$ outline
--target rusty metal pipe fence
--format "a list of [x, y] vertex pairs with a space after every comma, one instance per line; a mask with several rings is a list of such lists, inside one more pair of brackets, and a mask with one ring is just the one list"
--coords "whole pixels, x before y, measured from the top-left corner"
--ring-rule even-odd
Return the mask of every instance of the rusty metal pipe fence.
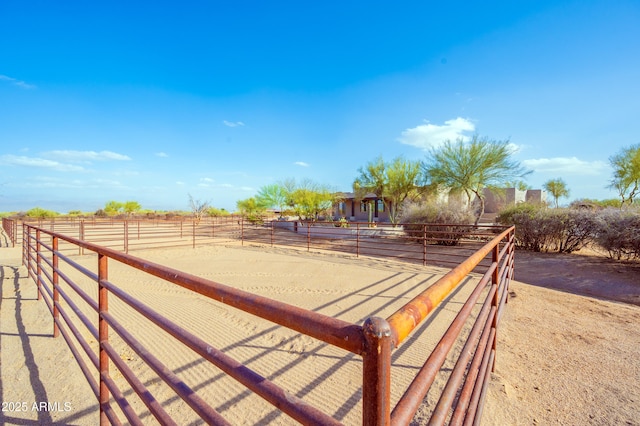
[[[244, 244], [258, 244], [293, 247], [304, 250], [326, 250], [361, 256], [375, 256], [419, 264], [452, 267], [460, 263], [506, 227], [487, 225], [478, 226], [455, 224], [418, 224], [394, 226], [384, 223], [348, 222], [326, 222], [278, 220], [267, 220], [257, 223], [248, 221], [241, 216], [195, 219], [191, 218], [155, 219], [131, 218], [127, 219], [107, 218], [84, 218], [71, 220], [67, 218], [42, 219], [23, 222], [27, 224], [127, 253], [140, 249], [171, 247], [193, 247], [222, 242], [240, 242]], [[5, 229], [10, 229], [14, 243], [22, 240], [20, 221], [7, 219]], [[64, 247], [60, 249], [67, 254], [83, 254], [82, 247]]]
[[[514, 227], [469, 237], [479, 248], [445, 275], [388, 318], [370, 317], [361, 326], [247, 292], [138, 258], [124, 252], [24, 223], [23, 228], [23, 262], [38, 288], [38, 298], [44, 299], [53, 317], [53, 337], [62, 334], [90, 385], [99, 404], [101, 424], [121, 424], [121, 415], [131, 424], [143, 424], [138, 413], [113, 378], [114, 369], [123, 377], [146, 408], [160, 424], [177, 424], [133, 370], [121, 359], [112, 342], [115, 334], [207, 424], [228, 424], [227, 420], [196, 393], [121, 324], [116, 312], [109, 309], [109, 300], [126, 304], [206, 361], [216, 366], [225, 373], [293, 419], [304, 424], [340, 424], [340, 422], [262, 376], [153, 309], [109, 280], [109, 261], [116, 261], [224, 304], [234, 307], [362, 357], [362, 423], [366, 425], [404, 425], [410, 422], [455, 343], [460, 339], [462, 328], [468, 322], [474, 305], [482, 303], [482, 308], [475, 318], [460, 354], [431, 416], [430, 424], [478, 424], [488, 381], [495, 362], [497, 330], [514, 268]], [[392, 353], [462, 281], [477, 279], [474, 289], [443, 336], [395, 407], [391, 407]], [[76, 262], [72, 256], [83, 251], [97, 254], [95, 271]], [[72, 276], [80, 274], [95, 283], [91, 291], [84, 290]], [[439, 229], [431, 238], [451, 238], [452, 232]], [[255, 230], [273, 232], [268, 238], [275, 238], [275, 229], [262, 226]], [[93, 314], [86, 315], [77, 302], [82, 301]], [[414, 245], [420, 246], [424, 241], [410, 234]], [[421, 228], [423, 235], [436, 230]], [[62, 244], [73, 249], [63, 253]], [[302, 229], [311, 235], [311, 226]]]
[[17, 239], [18, 229], [18, 221], [8, 218], [2, 218], [2, 226], [5, 233], [7, 239], [4, 243], [4, 245], [14, 247]]

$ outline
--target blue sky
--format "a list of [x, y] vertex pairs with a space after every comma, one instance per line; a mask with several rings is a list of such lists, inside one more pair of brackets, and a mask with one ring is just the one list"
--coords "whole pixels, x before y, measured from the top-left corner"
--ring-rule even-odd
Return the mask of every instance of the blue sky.
[[0, 4], [0, 211], [21, 211], [37, 206], [62, 212], [72, 210], [95, 211], [111, 200], [140, 202], [144, 208], [159, 210], [189, 210], [189, 196], [234, 211], [236, 201], [254, 195], [261, 186], [289, 178], [310, 179], [340, 190], [349, 190], [359, 167], [381, 155], [388, 160], [400, 155], [417, 160], [446, 139], [467, 138], [475, 133], [497, 140], [509, 139], [518, 148], [514, 158], [534, 172], [525, 181], [535, 189], [551, 178], [563, 178], [573, 198], [616, 198], [616, 194], [606, 188], [611, 177], [608, 157], [640, 141], [640, 4], [636, 1], [501, 1], [465, 2], [297, 1], [106, 2], [3, 0]]

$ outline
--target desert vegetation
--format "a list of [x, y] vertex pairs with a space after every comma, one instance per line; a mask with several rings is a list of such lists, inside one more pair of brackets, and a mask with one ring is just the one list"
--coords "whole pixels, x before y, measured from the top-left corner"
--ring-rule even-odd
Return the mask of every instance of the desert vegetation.
[[477, 208], [475, 212], [475, 224], [477, 224], [484, 213], [485, 205], [484, 189], [489, 188], [494, 190], [505, 187], [508, 182], [518, 180], [531, 173], [511, 158], [515, 150], [508, 140], [497, 141], [475, 135], [470, 142], [466, 142], [459, 138], [456, 142], [448, 141], [442, 146], [431, 150], [422, 166], [425, 182], [435, 186], [441, 191], [446, 190], [455, 193], [464, 193], [467, 198], [467, 205], [471, 205], [474, 200], [473, 195], [477, 201]]
[[[421, 162], [398, 157], [386, 162], [381, 155], [358, 169], [352, 188], [356, 198], [362, 200], [374, 194], [384, 205], [392, 225], [402, 224], [410, 235], [413, 231], [412, 223], [456, 224], [465, 227], [471, 224], [477, 225], [484, 211], [484, 189], [488, 188], [498, 194], [503, 187], [525, 188], [526, 184], [521, 179], [531, 173], [511, 159], [513, 149], [509, 141], [498, 141], [474, 135], [471, 141], [448, 141], [440, 147], [431, 150]], [[569, 197], [570, 191], [562, 178], [551, 179], [543, 185], [553, 199], [555, 209], [548, 209], [545, 205], [519, 204], [504, 209], [497, 217], [497, 223], [517, 226], [517, 242], [519, 247], [534, 251], [570, 253], [588, 246], [598, 248], [614, 259], [640, 259], [640, 213], [636, 200], [640, 187], [640, 144], [623, 149], [609, 159], [613, 174], [608, 187], [618, 192], [618, 198], [605, 200], [576, 199], [567, 207], [559, 207], [559, 199]], [[291, 178], [261, 187], [255, 196], [237, 202], [237, 212], [249, 221], [259, 224], [267, 213], [276, 213], [281, 217], [294, 216], [301, 220], [335, 220], [338, 226], [348, 226], [346, 218], [332, 217], [332, 208], [340, 199], [340, 193], [328, 185], [305, 179], [300, 181]], [[37, 218], [98, 216], [123, 218], [135, 216], [172, 218], [179, 217], [192, 217], [199, 221], [206, 216], [218, 217], [232, 214], [224, 209], [213, 207], [209, 201], [196, 200], [189, 194], [189, 210], [165, 212], [146, 210], [136, 201], [107, 201], [104, 207], [91, 214], [75, 210], [65, 215], [38, 207], [20, 213], [2, 213], [2, 217]]]
[[279, 213], [280, 217], [287, 215], [295, 215], [301, 220], [314, 220], [330, 217], [332, 207], [339, 199], [337, 192], [327, 185], [321, 184], [308, 179], [297, 182], [291, 178], [277, 183], [261, 187], [257, 195], [237, 202], [237, 210], [244, 217], [251, 221], [256, 221], [270, 209]]
[[595, 208], [584, 208], [584, 203], [576, 203], [577, 207], [549, 209], [544, 206], [524, 203], [502, 210], [495, 220], [500, 224], [516, 226], [516, 243], [518, 247], [534, 251], [569, 253], [588, 247], [601, 250], [610, 258], [620, 260], [640, 259], [640, 209], [636, 208], [623, 209], [610, 207], [602, 207], [592, 204]]
[[[433, 241], [440, 245], [452, 246], [457, 245], [465, 233], [470, 231], [475, 220], [474, 214], [465, 206], [459, 203], [429, 202], [421, 201], [423, 202], [412, 202], [405, 206], [400, 222], [402, 223], [406, 234], [411, 237], [420, 238], [426, 238]], [[430, 226], [425, 234], [423, 225], [425, 223], [437, 225], [435, 226]]]

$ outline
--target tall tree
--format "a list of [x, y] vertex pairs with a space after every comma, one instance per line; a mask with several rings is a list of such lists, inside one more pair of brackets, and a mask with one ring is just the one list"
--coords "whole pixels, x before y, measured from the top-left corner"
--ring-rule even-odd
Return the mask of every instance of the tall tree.
[[523, 168], [518, 162], [511, 159], [514, 149], [508, 140], [502, 141], [489, 140], [488, 138], [474, 135], [469, 143], [459, 139], [454, 142], [446, 141], [441, 147], [432, 149], [423, 164], [423, 170], [426, 182], [453, 192], [462, 192], [466, 194], [469, 205], [472, 203], [474, 194], [480, 205], [476, 213], [476, 226], [484, 212], [485, 204], [484, 188], [495, 189], [505, 186], [507, 182], [521, 178], [532, 172]]
[[622, 151], [608, 159], [613, 169], [613, 177], [609, 186], [611, 188], [617, 190], [621, 200], [621, 209], [626, 203], [633, 204], [635, 196], [640, 192], [640, 144], [622, 149]]
[[570, 193], [569, 189], [567, 187], [566, 183], [560, 178], [552, 179], [546, 182], [543, 186], [545, 190], [553, 195], [555, 204], [555, 208], [558, 208], [558, 199], [562, 197], [568, 197]]
[[121, 202], [115, 201], [114, 200], [107, 202], [105, 205], [104, 211], [107, 215], [112, 216], [119, 214], [123, 209], [125, 205]]
[[359, 176], [354, 180], [353, 187], [356, 197], [362, 199], [369, 193], [373, 193], [378, 198], [382, 200], [389, 213], [389, 219], [395, 226], [397, 222], [402, 204], [405, 200], [418, 194], [421, 170], [420, 162], [407, 160], [400, 156], [389, 162], [385, 162], [381, 156], [358, 169]]
[[266, 211], [266, 206], [259, 201], [256, 197], [251, 197], [246, 199], [237, 201], [236, 204], [238, 210], [242, 216], [246, 217], [250, 220], [256, 220]]
[[268, 208], [278, 208], [281, 216], [287, 205], [290, 196], [289, 191], [285, 185], [278, 183], [267, 185], [260, 188], [256, 196], [256, 198], [260, 203]]
[[288, 204], [300, 218], [317, 220], [320, 214], [328, 212], [333, 205], [336, 199], [335, 193], [328, 186], [317, 183], [307, 179], [296, 185], [291, 181], [289, 182], [288, 197]]
[[131, 215], [133, 213], [140, 211], [142, 207], [141, 206], [137, 201], [126, 201], [123, 206], [123, 210], [127, 215]]

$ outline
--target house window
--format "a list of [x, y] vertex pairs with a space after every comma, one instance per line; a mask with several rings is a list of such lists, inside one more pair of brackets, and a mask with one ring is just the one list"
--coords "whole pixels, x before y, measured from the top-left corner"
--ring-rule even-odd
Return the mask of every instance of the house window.
[[361, 201], [360, 206], [360, 212], [366, 212], [367, 210], [367, 205], [368, 203], [364, 201]]
[[384, 201], [379, 199], [378, 201], [377, 199], [377, 208], [378, 212], [384, 212], [385, 210], [385, 208]]
[[340, 202], [339, 205], [339, 215], [344, 216], [346, 215], [346, 203], [344, 202]]

